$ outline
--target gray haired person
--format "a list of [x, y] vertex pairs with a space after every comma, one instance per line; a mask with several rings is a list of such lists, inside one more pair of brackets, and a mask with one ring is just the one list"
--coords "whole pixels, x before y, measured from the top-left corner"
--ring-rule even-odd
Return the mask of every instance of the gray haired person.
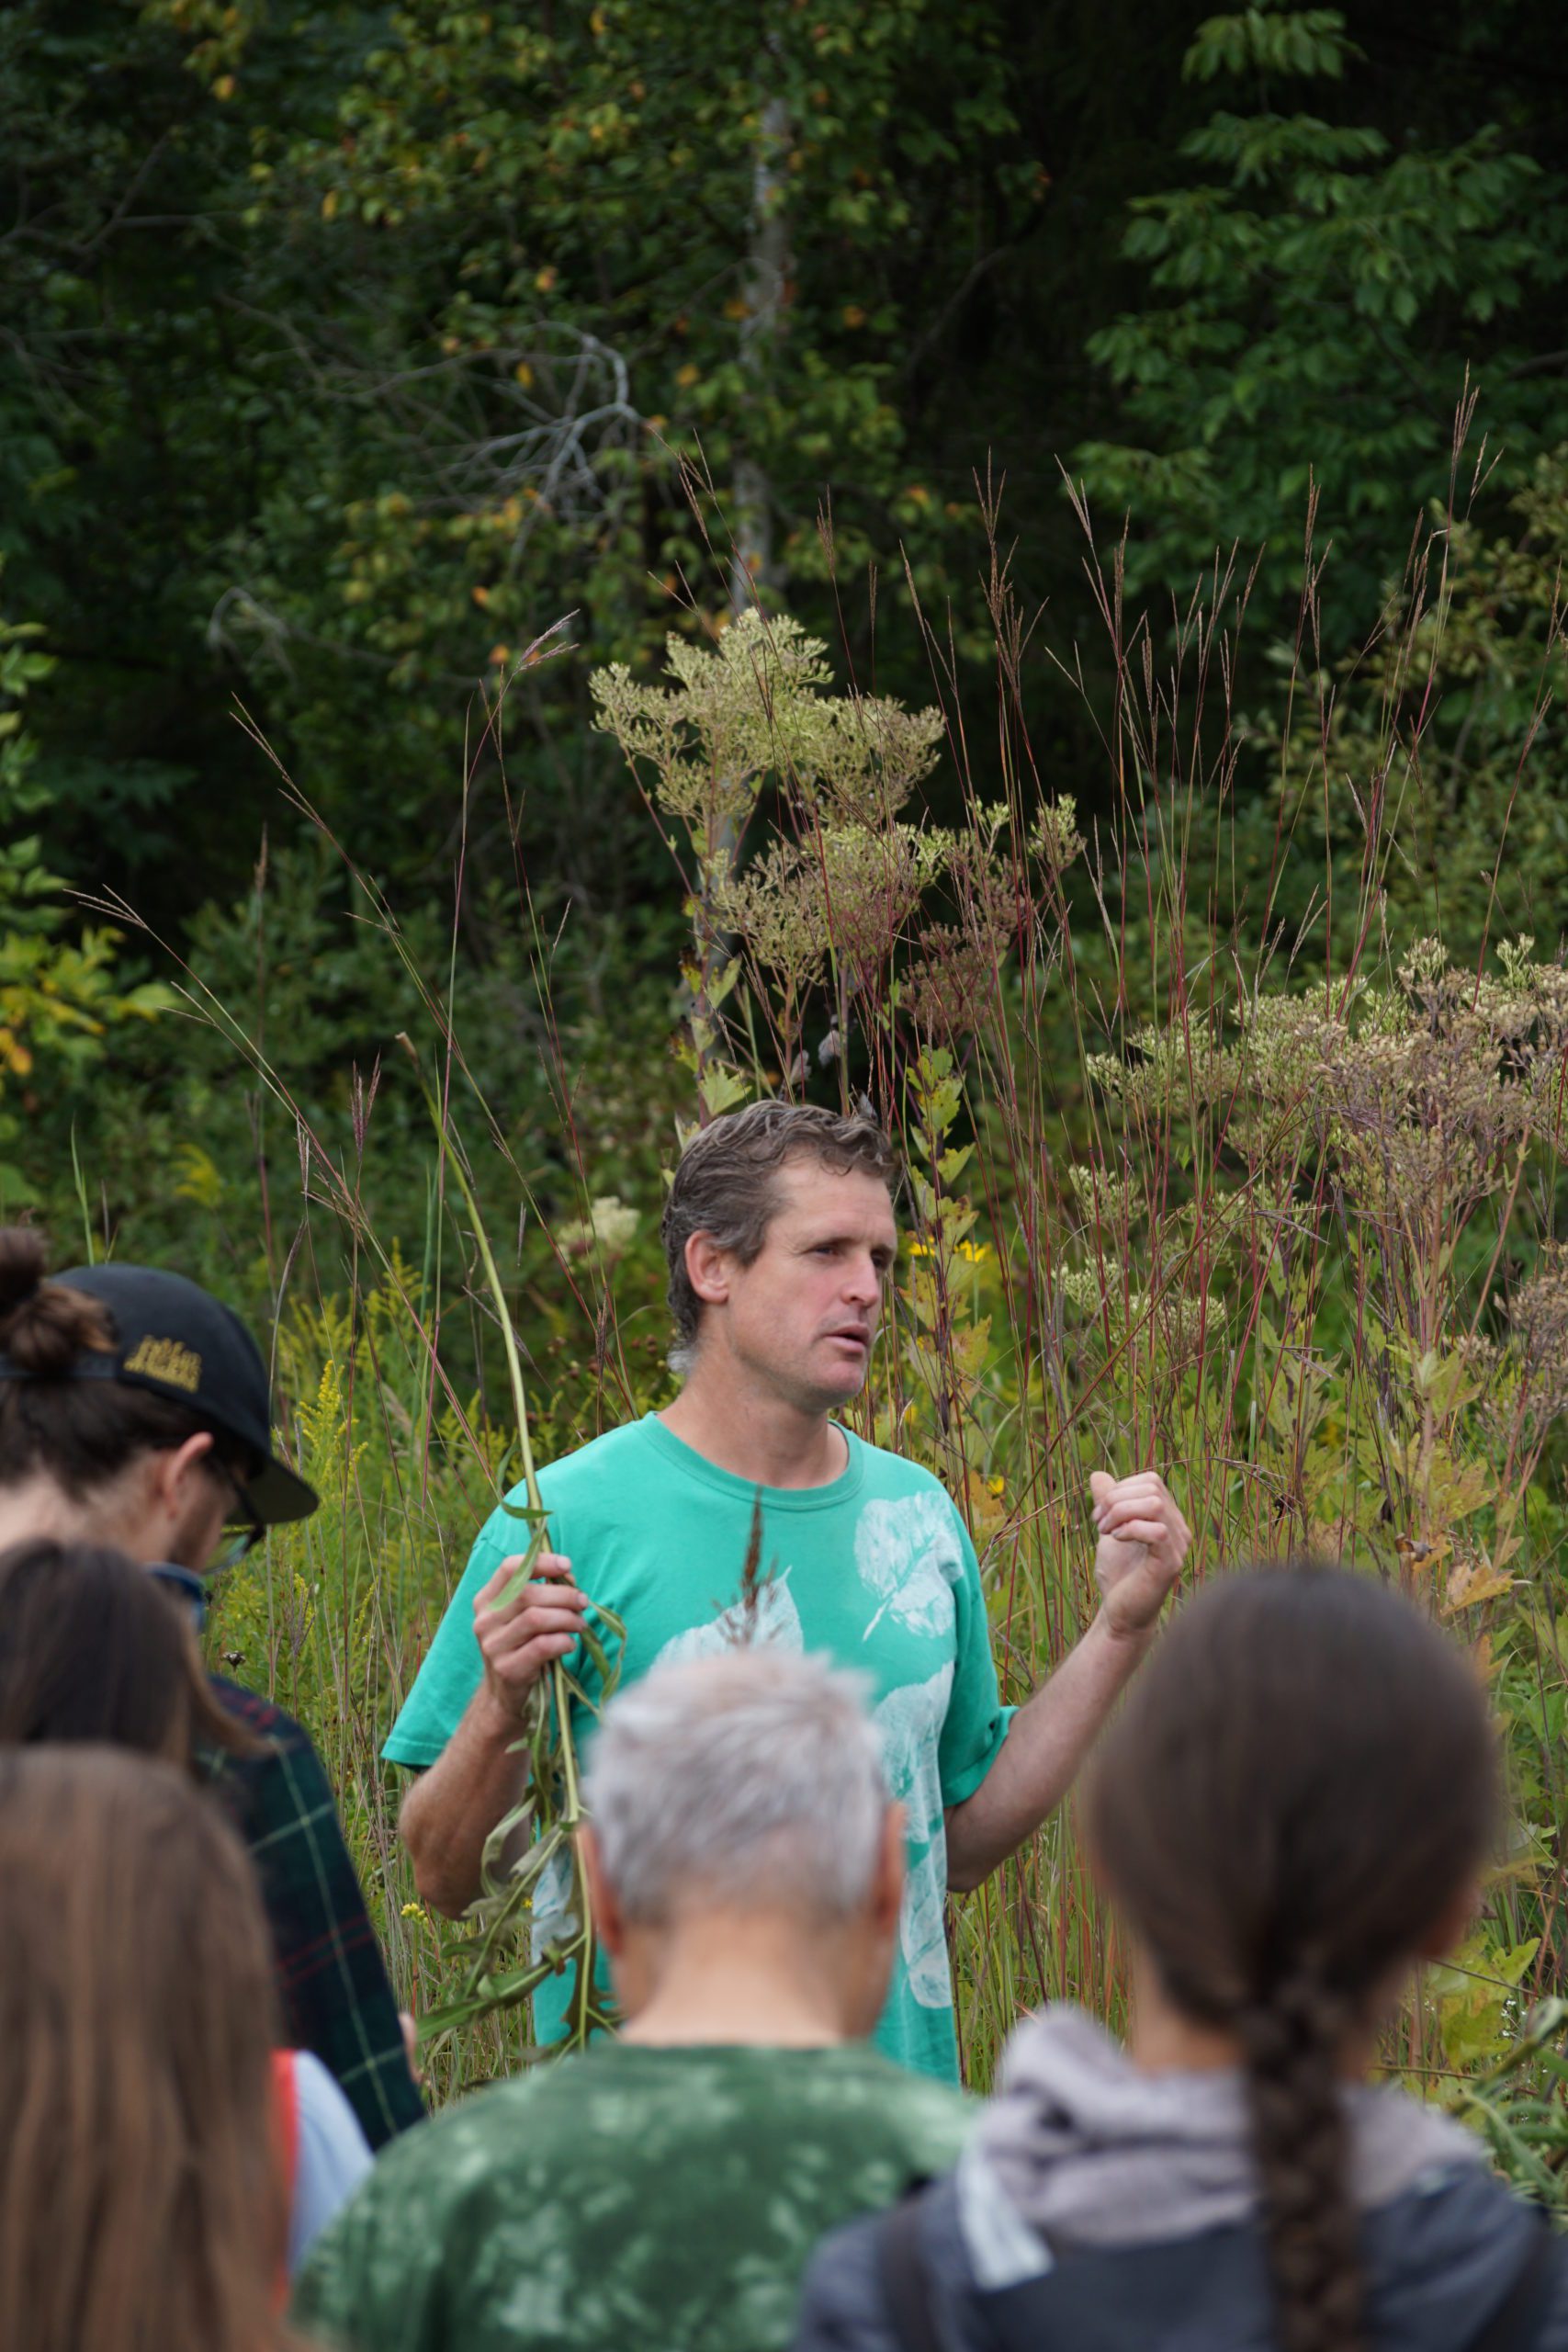
[[763, 1647], [739, 1647], [660, 1667], [610, 1701], [589, 1766], [585, 1863], [626, 2026], [621, 2037], [474, 2097], [390, 2154], [311, 2255], [295, 2315], [315, 2342], [345, 2352], [759, 2352], [788, 2345], [806, 2261], [823, 2231], [890, 2204], [958, 2154], [972, 2112], [960, 2093], [898, 2067], [863, 2041], [882, 2009], [898, 1927], [904, 1868], [903, 1812], [890, 1798], [861, 1681], [820, 1658]]

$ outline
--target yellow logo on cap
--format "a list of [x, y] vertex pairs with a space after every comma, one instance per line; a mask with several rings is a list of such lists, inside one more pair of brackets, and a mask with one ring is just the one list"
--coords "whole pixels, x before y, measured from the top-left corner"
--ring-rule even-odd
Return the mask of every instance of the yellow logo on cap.
[[123, 1366], [125, 1373], [135, 1373], [194, 1393], [199, 1386], [203, 1362], [198, 1354], [175, 1340], [143, 1338]]

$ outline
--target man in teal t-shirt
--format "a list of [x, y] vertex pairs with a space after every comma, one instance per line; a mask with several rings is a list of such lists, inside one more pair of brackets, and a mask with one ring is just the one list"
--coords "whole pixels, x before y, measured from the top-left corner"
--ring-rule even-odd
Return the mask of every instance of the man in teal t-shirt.
[[[974, 1887], [1023, 1841], [1059, 1801], [1109, 1707], [1146, 1646], [1190, 1539], [1180, 1514], [1156, 1475], [1093, 1481], [1101, 1611], [1043, 1690], [1016, 1714], [1000, 1706], [979, 1569], [963, 1520], [938, 1480], [908, 1461], [865, 1444], [833, 1418], [864, 1385], [896, 1246], [890, 1146], [871, 1121], [767, 1102], [714, 1122], [686, 1148], [673, 1177], [663, 1222], [682, 1390], [666, 1411], [614, 1431], [540, 1473], [552, 1546], [522, 1595], [501, 1601], [515, 1565], [519, 1521], [500, 1510], [488, 1521], [384, 1751], [420, 1772], [401, 1815], [421, 1891], [437, 1909], [456, 1916], [476, 1896], [485, 1839], [522, 1795], [525, 1761], [512, 1752], [531, 1688], [553, 1659], [575, 1649], [582, 1609], [600, 1602], [626, 1623], [623, 1681], [663, 1661], [750, 1638], [827, 1654], [868, 1676], [892, 1792], [908, 1811], [908, 1870], [896, 1971], [877, 2037], [885, 2052], [923, 2072], [954, 2077], [957, 2056], [943, 1923], [946, 1891]], [[749, 1606], [741, 1589], [757, 1506], [761, 1505], [761, 1587]], [[536, 2000], [539, 2038], [558, 2030], [562, 1993], [552, 1984]], [[548, 1937], [551, 1890], [536, 1905], [536, 1933]], [[593, 1694], [585, 1654], [573, 1667]]]

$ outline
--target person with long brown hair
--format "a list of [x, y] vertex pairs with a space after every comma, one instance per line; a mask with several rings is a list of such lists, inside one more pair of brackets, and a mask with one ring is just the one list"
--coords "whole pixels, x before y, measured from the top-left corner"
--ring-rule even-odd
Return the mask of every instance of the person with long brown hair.
[[287, 2235], [287, 2199], [272, 2105], [276, 2005], [265, 1924], [247, 1856], [223, 1818], [175, 1766], [99, 1746], [38, 1746], [0, 1751], [0, 2344], [16, 2352], [286, 2352], [277, 2304]]
[[1483, 1692], [1470, 1660], [1412, 1606], [1371, 1579], [1336, 1570], [1289, 1567], [1220, 1577], [1183, 1611], [1107, 1738], [1086, 1794], [1084, 1822], [1092, 1866], [1132, 1940], [1133, 2013], [1125, 2052], [1076, 2009], [1051, 2007], [1013, 2037], [996, 2098], [955, 2174], [881, 2222], [846, 2232], [820, 2250], [808, 2281], [795, 2352], [1048, 2352], [1092, 2344], [1098, 2352], [1522, 2352], [1568, 2346], [1568, 2277], [1561, 2241], [1487, 2169], [1483, 2143], [1438, 2110], [1371, 2081], [1380, 2037], [1418, 1962], [1440, 1956], [1465, 1933], [1494, 1828], [1498, 1771]]
[[42, 1536], [0, 1551], [0, 1745], [94, 1741], [133, 1748], [200, 1772], [204, 1757], [255, 1755], [262, 1746], [212, 1693], [188, 1619], [166, 1590], [121, 1552], [110, 1546], [66, 1544]]
[[[255, 1754], [262, 1745], [218, 1702], [204, 1674], [193, 1632], [181, 1604], [141, 1566], [111, 1547], [66, 1544], [44, 1537], [0, 1551], [0, 1747], [90, 1743], [128, 1749], [171, 1763], [208, 1788], [215, 1761]], [[288, 2267], [297, 2270], [315, 2238], [371, 2168], [371, 2154], [354, 2111], [333, 2078], [311, 2052], [279, 2049], [273, 2056], [274, 2099], [284, 2135], [289, 2191]]]

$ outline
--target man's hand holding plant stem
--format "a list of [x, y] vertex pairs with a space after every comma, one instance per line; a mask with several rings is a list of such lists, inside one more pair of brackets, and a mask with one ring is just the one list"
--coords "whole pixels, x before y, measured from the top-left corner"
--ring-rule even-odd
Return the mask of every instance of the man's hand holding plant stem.
[[543, 1551], [532, 1564], [529, 1580], [516, 1594], [507, 1593], [528, 1557], [522, 1552], [504, 1558], [474, 1600], [474, 1625], [483, 1669], [471, 1701], [441, 1757], [414, 1781], [402, 1804], [400, 1825], [422, 1898], [445, 1917], [458, 1918], [482, 1891], [485, 1851], [497, 1823], [518, 1805], [526, 1790], [526, 1736], [533, 1694], [551, 1668], [577, 1646], [588, 1602], [573, 1580], [570, 1559]]
[[573, 1649], [581, 1634], [586, 1598], [574, 1582], [570, 1558], [546, 1551], [535, 1561], [532, 1579], [510, 1600], [502, 1598], [524, 1561], [522, 1553], [505, 1558], [474, 1602], [475, 1631], [482, 1660], [486, 1691], [497, 1713], [521, 1722], [527, 1714], [531, 1692], [553, 1663]]

